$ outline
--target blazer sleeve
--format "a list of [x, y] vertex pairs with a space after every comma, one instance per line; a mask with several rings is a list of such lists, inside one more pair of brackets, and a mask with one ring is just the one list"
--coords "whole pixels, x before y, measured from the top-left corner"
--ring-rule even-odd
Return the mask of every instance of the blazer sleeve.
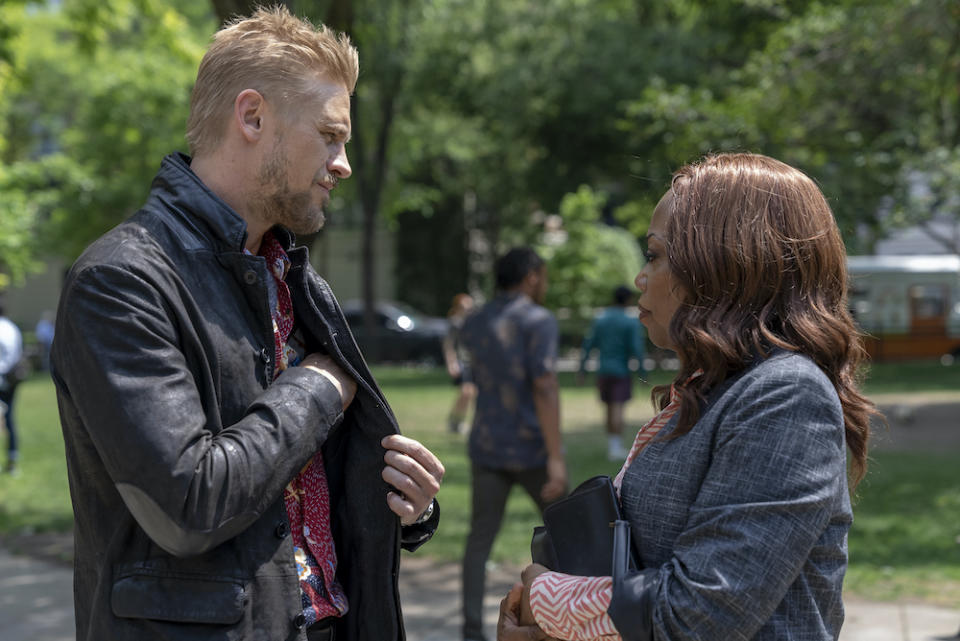
[[[705, 415], [694, 429], [711, 429], [701, 423], [715, 419], [712, 457], [682, 533], [675, 540], [673, 558], [653, 572], [649, 569], [628, 578], [621, 589], [615, 588], [609, 614], [625, 639], [646, 638], [692, 639], [696, 638], [751, 639], [770, 617], [806, 564], [811, 552], [832, 519], [847, 512], [844, 427], [840, 403], [830, 382], [813, 365], [807, 368], [774, 368], [731, 389], [736, 398], [717, 416]], [[645, 630], [637, 637], [630, 630]]]

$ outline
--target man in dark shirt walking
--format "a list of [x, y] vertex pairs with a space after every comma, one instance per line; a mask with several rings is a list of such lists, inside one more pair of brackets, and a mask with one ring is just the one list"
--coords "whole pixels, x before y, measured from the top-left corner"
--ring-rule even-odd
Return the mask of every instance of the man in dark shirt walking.
[[472, 502], [471, 523], [463, 564], [463, 586], [464, 640], [483, 641], [482, 607], [485, 579], [485, 564], [502, 520], [507, 498], [513, 485], [520, 484], [541, 510], [548, 504], [564, 495], [567, 487], [567, 474], [559, 426], [559, 397], [556, 370], [558, 329], [555, 318], [542, 304], [547, 287], [547, 270], [543, 261], [530, 247], [513, 248], [498, 260], [495, 267], [497, 296], [465, 321], [460, 339], [471, 356], [478, 393], [475, 414], [469, 440], [472, 480]]

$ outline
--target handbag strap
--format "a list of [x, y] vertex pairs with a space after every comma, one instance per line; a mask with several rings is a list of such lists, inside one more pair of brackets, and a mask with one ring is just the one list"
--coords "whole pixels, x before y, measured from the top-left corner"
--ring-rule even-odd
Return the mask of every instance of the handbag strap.
[[630, 548], [630, 525], [628, 521], [619, 519], [612, 522], [610, 526], [614, 528], [613, 538], [612, 571], [612, 578], [613, 586], [619, 585], [629, 570]]

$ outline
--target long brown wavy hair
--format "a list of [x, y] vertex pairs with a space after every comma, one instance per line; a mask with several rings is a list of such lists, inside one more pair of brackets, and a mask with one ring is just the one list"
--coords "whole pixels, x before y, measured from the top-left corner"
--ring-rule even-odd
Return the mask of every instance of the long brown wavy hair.
[[[684, 293], [683, 302], [673, 318], [669, 330], [683, 367], [673, 382], [686, 382], [698, 368], [704, 373], [680, 388], [681, 402], [675, 436], [688, 432], [700, 416], [700, 404], [710, 389], [776, 347], [808, 355], [826, 374], [834, 385], [842, 405], [850, 463], [851, 484], [854, 488], [866, 473], [870, 415], [877, 413], [872, 403], [859, 391], [860, 367], [865, 355], [861, 337], [848, 311], [846, 257], [844, 245], [828, 203], [815, 183], [801, 171], [762, 154], [714, 154], [675, 172], [670, 189], [672, 197], [661, 201], [671, 208], [666, 228], [666, 254], [675, 280]], [[669, 386], [657, 386], [652, 394], [655, 405], [662, 409], [669, 401]]]

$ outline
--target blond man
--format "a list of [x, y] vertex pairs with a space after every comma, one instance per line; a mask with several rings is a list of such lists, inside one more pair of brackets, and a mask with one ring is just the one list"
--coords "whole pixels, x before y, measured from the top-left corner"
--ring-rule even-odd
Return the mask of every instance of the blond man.
[[357, 52], [346, 37], [298, 19], [282, 8], [260, 11], [219, 31], [200, 65], [187, 130], [191, 154], [166, 156], [142, 210], [87, 248], [66, 279], [52, 352], [76, 522], [75, 599], [78, 640], [216, 639], [387, 640], [404, 637], [396, 584], [400, 547], [415, 549], [432, 535], [440, 514], [434, 499], [444, 470], [438, 459], [418, 442], [404, 437], [357, 348], [328, 284], [310, 267], [305, 247], [295, 247], [293, 234], [316, 232], [323, 224], [325, 206], [338, 181], [349, 177], [350, 99], [358, 73]]

